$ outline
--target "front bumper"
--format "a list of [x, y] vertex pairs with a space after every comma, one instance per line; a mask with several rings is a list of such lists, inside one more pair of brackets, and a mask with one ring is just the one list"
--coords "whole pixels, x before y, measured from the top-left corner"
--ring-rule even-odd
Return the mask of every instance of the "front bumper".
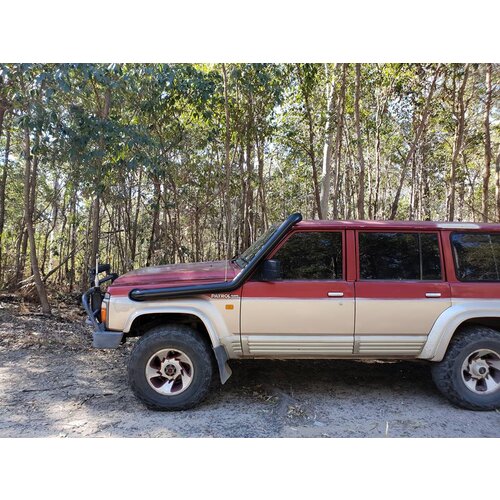
[[117, 348], [123, 341], [123, 332], [106, 330], [105, 325], [97, 320], [98, 311], [93, 311], [90, 304], [90, 296], [95, 292], [95, 288], [91, 288], [82, 295], [82, 304], [88, 316], [87, 323], [93, 326], [94, 330], [93, 335], [93, 347], [101, 349], [110, 349]]

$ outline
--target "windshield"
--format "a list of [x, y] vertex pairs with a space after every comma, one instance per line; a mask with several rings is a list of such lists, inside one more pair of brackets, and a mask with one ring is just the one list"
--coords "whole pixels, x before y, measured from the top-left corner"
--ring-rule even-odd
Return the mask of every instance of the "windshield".
[[274, 224], [264, 233], [246, 250], [235, 259], [238, 265], [245, 267], [254, 257], [257, 253], [262, 247], [270, 238], [276, 230], [279, 224]]

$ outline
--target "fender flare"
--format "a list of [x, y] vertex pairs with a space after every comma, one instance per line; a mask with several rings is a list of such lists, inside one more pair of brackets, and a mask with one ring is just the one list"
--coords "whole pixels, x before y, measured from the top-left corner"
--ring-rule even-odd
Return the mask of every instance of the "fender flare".
[[[182, 305], [166, 305], [156, 302], [152, 302], [140, 310], [133, 312], [128, 318], [123, 330], [127, 334], [130, 330], [134, 321], [140, 317], [153, 314], [183, 314], [193, 316], [199, 319], [204, 325], [208, 333], [219, 371], [221, 383], [223, 384], [228, 380], [232, 373], [232, 371], [227, 362], [229, 358], [225, 348], [221, 343], [217, 332], [222, 330], [217, 330], [211, 318], [200, 308], [194, 306]], [[217, 323], [217, 328], [223, 328], [228, 332], [224, 322], [221, 317]], [[206, 307], [206, 301], [203, 301]]]
[[442, 312], [434, 324], [429, 334], [426, 342], [418, 358], [433, 361], [441, 361], [446, 353], [449, 344], [458, 327], [465, 321], [477, 318], [493, 317], [500, 318], [500, 300], [483, 300], [465, 299], [462, 301], [453, 301], [452, 306]]

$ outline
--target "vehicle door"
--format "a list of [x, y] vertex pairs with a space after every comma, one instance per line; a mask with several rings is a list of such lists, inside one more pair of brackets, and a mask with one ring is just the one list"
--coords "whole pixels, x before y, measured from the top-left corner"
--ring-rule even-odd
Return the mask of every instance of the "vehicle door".
[[360, 356], [385, 357], [414, 357], [419, 354], [435, 321], [444, 310], [451, 306], [450, 287], [445, 278], [441, 241], [439, 231], [412, 232], [408, 231], [366, 231], [358, 230], [357, 235], [357, 251], [356, 312], [354, 354]]
[[354, 325], [354, 283], [346, 280], [345, 231], [315, 230], [296, 230], [268, 257], [280, 262], [283, 279], [272, 281], [261, 281], [257, 275], [243, 285], [241, 304], [241, 340], [244, 354], [257, 357], [290, 358], [352, 356]]

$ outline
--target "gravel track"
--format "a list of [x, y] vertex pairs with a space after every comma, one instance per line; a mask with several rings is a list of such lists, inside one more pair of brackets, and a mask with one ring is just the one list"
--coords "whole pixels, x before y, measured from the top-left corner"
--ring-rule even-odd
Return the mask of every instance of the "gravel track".
[[476, 412], [455, 408], [439, 395], [433, 385], [427, 364], [404, 362], [386, 363], [343, 361], [232, 361], [233, 375], [226, 385], [217, 387], [199, 407], [185, 412], [167, 413], [149, 411], [130, 394], [126, 378], [126, 362], [131, 345], [112, 351], [98, 351], [91, 348], [91, 334], [78, 308], [62, 306], [54, 318], [47, 319], [20, 303], [0, 302], [0, 437], [328, 437], [500, 437], [500, 411]]

